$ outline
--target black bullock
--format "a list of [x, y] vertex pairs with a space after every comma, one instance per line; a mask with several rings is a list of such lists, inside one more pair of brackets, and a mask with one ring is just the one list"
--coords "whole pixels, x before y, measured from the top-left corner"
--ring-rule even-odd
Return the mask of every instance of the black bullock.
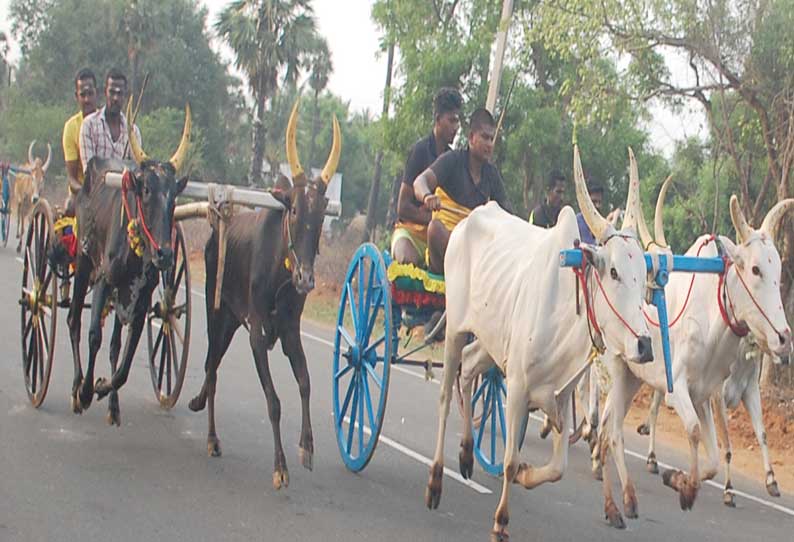
[[218, 367], [237, 329], [242, 325], [247, 327], [256, 369], [265, 394], [273, 433], [275, 450], [273, 484], [276, 489], [289, 485], [288, 471], [280, 434], [280, 402], [274, 388], [269, 367], [268, 352], [279, 338], [298, 383], [302, 406], [302, 425], [299, 443], [299, 458], [304, 468], [312, 469], [313, 443], [309, 409], [310, 381], [300, 335], [300, 320], [307, 294], [314, 288], [313, 266], [318, 247], [327, 201], [325, 194], [326, 188], [336, 169], [340, 153], [341, 137], [337, 120], [333, 118], [333, 147], [319, 179], [308, 181], [298, 160], [295, 136], [298, 106], [296, 102], [290, 117], [287, 129], [287, 154], [293, 178], [293, 186], [282, 176], [273, 193], [284, 205], [285, 210], [264, 210], [253, 213], [242, 213], [232, 218], [226, 230], [225, 266], [222, 280], [220, 308], [215, 311], [214, 304], [218, 258], [218, 231], [213, 232], [205, 248], [206, 298], [209, 344], [205, 366], [205, 379], [199, 394], [190, 401], [189, 408], [194, 411], [203, 410], [209, 399], [208, 420], [208, 452], [212, 457], [221, 455], [220, 441], [215, 431], [214, 400]]
[[[78, 249], [74, 281], [74, 289], [68, 319], [74, 362], [74, 378], [71, 398], [73, 411], [78, 414], [90, 406], [94, 392], [99, 400], [110, 393], [108, 420], [110, 424], [120, 425], [117, 391], [126, 381], [160, 271], [173, 265], [174, 208], [176, 196], [185, 188], [187, 178], [176, 181], [176, 174], [183, 165], [188, 148], [191, 123], [190, 109], [188, 105], [182, 138], [177, 150], [168, 162], [151, 161], [143, 151], [128, 121], [128, 136], [134, 161], [93, 159], [89, 162], [83, 185], [75, 201]], [[93, 381], [95, 359], [101, 345], [104, 311], [111, 301], [114, 308], [114, 326], [110, 348], [111, 379], [99, 378]], [[93, 288], [89, 334], [89, 358], [84, 379], [80, 357], [81, 316], [87, 290], [91, 283]], [[124, 171], [122, 189], [107, 186], [104, 181], [107, 171]], [[120, 369], [116, 369], [121, 346], [121, 328], [130, 323]], [[131, 118], [128, 106], [127, 119]]]

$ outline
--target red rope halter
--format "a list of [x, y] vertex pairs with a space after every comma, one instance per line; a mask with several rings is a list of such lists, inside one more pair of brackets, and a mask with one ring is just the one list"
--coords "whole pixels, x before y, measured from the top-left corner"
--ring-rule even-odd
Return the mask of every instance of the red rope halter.
[[136, 192], [135, 196], [138, 218], [133, 218], [127, 199], [128, 190], [134, 189], [134, 183], [132, 174], [129, 170], [125, 170], [122, 177], [122, 201], [125, 213], [128, 221], [137, 220], [141, 226], [144, 234], [155, 252], [159, 251], [160, 247], [153, 237], [145, 221], [140, 195]]

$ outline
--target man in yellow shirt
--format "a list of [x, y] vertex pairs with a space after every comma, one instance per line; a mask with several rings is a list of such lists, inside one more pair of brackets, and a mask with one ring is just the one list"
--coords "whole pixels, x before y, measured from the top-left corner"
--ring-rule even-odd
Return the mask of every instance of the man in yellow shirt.
[[65, 123], [62, 142], [67, 173], [69, 193], [66, 204], [67, 214], [71, 214], [71, 202], [74, 189], [82, 184], [83, 178], [83, 170], [80, 155], [79, 138], [81, 126], [84, 118], [96, 110], [96, 78], [94, 72], [87, 68], [82, 68], [75, 76], [75, 96], [80, 110]]

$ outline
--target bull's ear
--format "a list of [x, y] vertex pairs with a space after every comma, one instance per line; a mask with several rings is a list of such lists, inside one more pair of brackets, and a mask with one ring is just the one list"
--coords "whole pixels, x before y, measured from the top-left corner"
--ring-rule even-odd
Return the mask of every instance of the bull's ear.
[[580, 247], [582, 251], [583, 257], [587, 259], [588, 263], [596, 268], [600, 272], [602, 272], [604, 267], [603, 258], [598, 252], [598, 248], [593, 246], [582, 244]]
[[176, 188], [176, 195], [180, 195], [185, 188], [189, 180], [189, 176], [185, 176], [183, 177], [177, 181]]
[[274, 187], [270, 192], [274, 197], [276, 199], [287, 209], [291, 208], [291, 190], [283, 190], [278, 187]]
[[731, 240], [720, 236], [720, 240], [723, 248], [728, 257], [738, 269], [742, 270], [744, 267], [744, 261], [740, 250], [738, 246], [734, 244]]

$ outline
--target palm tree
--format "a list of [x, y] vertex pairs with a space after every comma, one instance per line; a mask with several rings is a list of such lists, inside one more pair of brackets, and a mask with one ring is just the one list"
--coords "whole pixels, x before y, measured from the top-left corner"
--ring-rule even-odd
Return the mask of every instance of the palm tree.
[[236, 55], [235, 66], [243, 72], [255, 101], [253, 132], [253, 156], [249, 174], [249, 185], [261, 184], [262, 168], [267, 130], [263, 121], [267, 102], [273, 98], [278, 89], [278, 80], [281, 73], [285, 82], [293, 82], [297, 79], [303, 58], [310, 50], [316, 34], [316, 28], [309, 0], [234, 0], [220, 13], [215, 25], [216, 32], [232, 49]]
[[308, 83], [314, 93], [313, 100], [313, 106], [311, 139], [309, 156], [310, 164], [315, 165], [316, 138], [319, 127], [319, 96], [328, 84], [330, 75], [333, 70], [331, 55], [327, 42], [324, 38], [318, 36], [312, 50], [308, 56], [307, 60], [307, 64], [310, 74]]

